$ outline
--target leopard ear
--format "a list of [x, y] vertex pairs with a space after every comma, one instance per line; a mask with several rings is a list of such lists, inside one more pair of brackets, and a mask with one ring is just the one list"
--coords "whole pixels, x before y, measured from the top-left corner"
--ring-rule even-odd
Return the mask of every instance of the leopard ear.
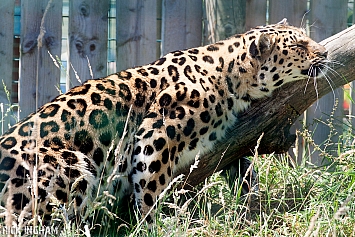
[[252, 42], [249, 48], [249, 52], [252, 58], [262, 59], [263, 57], [270, 54], [274, 47], [275, 41], [274, 36], [270, 34], [262, 33], [257, 37], [255, 41]]
[[273, 47], [275, 43], [275, 40], [274, 35], [264, 33], [260, 35], [258, 39], [258, 46], [261, 54], [264, 54], [272, 51]]

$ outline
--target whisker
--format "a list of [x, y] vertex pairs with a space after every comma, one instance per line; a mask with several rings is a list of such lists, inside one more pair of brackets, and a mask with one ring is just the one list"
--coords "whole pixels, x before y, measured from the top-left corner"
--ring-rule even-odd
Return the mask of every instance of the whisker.
[[[329, 70], [330, 73], [335, 77], [337, 76], [341, 78], [342, 76], [335, 70], [326, 64], [319, 64], [322, 65], [325, 69]], [[330, 77], [328, 75], [328, 78], [332, 81]], [[324, 75], [324, 72], [323, 73]]]
[[330, 63], [338, 65], [345, 66], [344, 64], [338, 61], [334, 60], [324, 60], [325, 63]]
[[312, 70], [312, 66], [311, 66], [307, 74], [308, 77], [304, 91], [304, 93], [305, 95], [308, 85], [309, 82], [311, 77], [310, 76], [310, 70]]
[[317, 85], [317, 77], [316, 68], [314, 71], [314, 67], [312, 64], [311, 66], [313, 74], [313, 84], [315, 89], [317, 101], [316, 99], [316, 105], [315, 110], [317, 110], [319, 105], [319, 97]]
[[312, 64], [309, 69], [308, 72], [308, 76], [312, 76], [314, 67], [313, 68], [313, 64]]
[[319, 97], [317, 85], [317, 78], [315, 75], [313, 78], [313, 83], [316, 93], [316, 97], [318, 102]]
[[[334, 70], [330, 68], [325, 68], [327, 69], [329, 73], [331, 73], [332, 76], [337, 77], [337, 76], [340, 77], [342, 76]], [[327, 75], [329, 79], [331, 79], [329, 75]], [[333, 82], [332, 79], [331, 81]]]
[[[312, 27], [316, 28], [320, 28], [316, 25], [317, 20], [315, 20], [310, 26], [309, 24], [309, 29], [313, 28]], [[314, 32], [312, 31], [310, 30], [310, 32]]]
[[334, 106], [336, 102], [336, 98], [334, 89], [330, 82], [331, 81], [329, 77], [321, 70], [320, 70], [326, 80], [330, 87], [332, 91], [334, 103], [333, 107]]
[[[304, 28], [302, 29], [306, 30], [306, 22], [304, 21], [306, 16], [310, 11], [310, 9], [308, 10], [304, 13], [301, 21], [300, 28]], [[304, 22], [304, 26], [303, 24]]]

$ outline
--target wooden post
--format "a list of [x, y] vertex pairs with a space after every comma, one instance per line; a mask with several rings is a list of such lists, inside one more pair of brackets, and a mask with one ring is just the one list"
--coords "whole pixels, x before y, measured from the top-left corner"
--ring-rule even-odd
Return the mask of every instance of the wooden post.
[[290, 25], [292, 25], [298, 27], [304, 27], [306, 26], [306, 22], [307, 2], [309, 0], [290, 0], [286, 1], [282, 0], [270, 0], [269, 3], [269, 24], [274, 24], [280, 21], [284, 18], [286, 18]]
[[4, 0], [0, 2], [0, 14], [2, 17], [0, 31], [0, 70], [1, 74], [0, 79], [0, 101], [1, 105], [0, 118], [0, 135], [9, 128], [11, 115], [10, 106], [11, 102], [10, 99], [12, 91], [12, 79], [13, 57], [13, 47], [14, 19], [14, 10], [15, 2], [12, 0]]
[[205, 0], [205, 12], [206, 12], [204, 32], [204, 44], [212, 43], [226, 38], [237, 33], [245, 33], [246, 5], [246, 0]]
[[[334, 114], [335, 122], [333, 125], [339, 125], [335, 127], [337, 134], [332, 133], [331, 142], [332, 144], [327, 145], [327, 151], [333, 151], [332, 154], [336, 153], [338, 138], [342, 133], [343, 107], [343, 90], [340, 88], [325, 96], [314, 104], [308, 109], [306, 118], [307, 124], [311, 124], [310, 129], [314, 131], [313, 137], [316, 144], [321, 144], [327, 141], [330, 131], [330, 127], [320, 122], [313, 123], [318, 120], [320, 120], [326, 123], [333, 110], [335, 103], [335, 99], [339, 102]], [[347, 0], [341, 0], [337, 1], [331, 0], [313, 0], [311, 3], [310, 22], [311, 26], [310, 31], [311, 38], [316, 41], [320, 41], [346, 28], [347, 26]], [[323, 161], [318, 152], [314, 152], [311, 157], [311, 162], [317, 165], [327, 164], [327, 161]], [[311, 78], [308, 86], [313, 88], [313, 79]], [[332, 78], [332, 73], [328, 73], [328, 77]], [[312, 152], [312, 147], [309, 148], [310, 152]], [[329, 81], [330, 85], [331, 86], [333, 82]], [[322, 147], [325, 148], [324, 144]]]
[[163, 15], [162, 17], [163, 12], [163, 8], [162, 4], [163, 0], [157, 0], [157, 19], [156, 24], [157, 28], [156, 37], [157, 40], [156, 45], [157, 52], [156, 53], [157, 56], [156, 57], [157, 59], [161, 57], [159, 56], [162, 56], [161, 52], [162, 40], [161, 41], [162, 35], [162, 21]]
[[163, 0], [162, 15], [162, 56], [172, 51], [184, 49], [194, 47], [200, 46], [202, 42], [202, 0], [196, 0], [192, 1], [186, 0]]
[[71, 0], [69, 7], [69, 57], [68, 62], [69, 78], [67, 78], [67, 90], [74, 86], [79, 85], [86, 80], [94, 78], [102, 77], [107, 75], [107, 54], [108, 18], [109, 0], [97, 1]]
[[[306, 17], [307, 9], [307, 0], [291, 0], [287, 1], [275, 0], [270, 0], [269, 11], [269, 23], [274, 24], [280, 21], [284, 18], [287, 18], [287, 22], [291, 25], [298, 27], [303, 27], [304, 29], [306, 25], [307, 15]], [[302, 159], [304, 152], [304, 143], [302, 138], [299, 138], [298, 143], [293, 147], [289, 150], [289, 153], [293, 159], [299, 163], [300, 163], [304, 160]], [[302, 122], [305, 116], [301, 115], [294, 124], [291, 128], [291, 132], [295, 134], [297, 130], [302, 130], [303, 126]]]
[[[60, 93], [58, 91], [60, 76], [60, 71], [53, 62], [53, 60], [50, 55], [54, 57], [59, 56], [61, 51], [62, 5], [62, 1], [25, 0], [22, 0], [21, 5], [21, 65], [19, 83], [19, 117], [22, 118], [35, 111], [38, 107], [51, 100]], [[40, 33], [44, 34], [39, 38], [43, 45], [37, 44]], [[40, 32], [41, 20], [44, 28]], [[47, 12], [46, 11], [48, 2], [50, 2]]]
[[266, 23], [267, 2], [268, 1], [262, 0], [249, 0], [247, 1], [246, 2], [246, 22], [245, 20], [246, 27], [245, 25], [246, 30], [248, 30], [257, 26], [265, 25]]
[[157, 50], [156, 46], [157, 26], [157, 5], [155, 1], [130, 0], [131, 1], [116, 1], [116, 8], [117, 16], [116, 25], [117, 29], [116, 30], [117, 37], [116, 41], [117, 45], [117, 72], [128, 68], [145, 64], [152, 62], [156, 60]]

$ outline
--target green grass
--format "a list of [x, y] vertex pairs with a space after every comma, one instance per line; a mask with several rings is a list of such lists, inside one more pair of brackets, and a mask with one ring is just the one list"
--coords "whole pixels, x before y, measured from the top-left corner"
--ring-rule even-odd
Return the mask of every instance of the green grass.
[[[183, 179], [176, 179], [172, 189], [166, 193], [160, 203], [156, 220], [150, 232], [144, 222], [140, 222], [131, 208], [129, 213], [126, 208], [120, 207], [111, 213], [127, 213], [124, 222], [108, 211], [96, 220], [96, 224], [88, 222], [86, 235], [82, 223], [80, 230], [77, 223], [65, 223], [66, 230], [62, 236], [178, 236], [292, 236], [355, 236], [355, 153], [353, 149], [354, 137], [349, 133], [343, 138], [349, 146], [339, 147], [338, 154], [329, 155], [327, 152], [323, 152], [332, 165], [321, 167], [312, 166], [308, 161], [308, 157], [304, 157], [300, 165], [290, 162], [288, 155], [268, 155], [251, 157], [259, 178], [259, 191], [243, 197], [238, 192], [233, 192], [219, 174], [215, 174], [209, 178], [202, 184], [191, 191], [177, 188], [179, 183], [183, 183]], [[96, 211], [103, 208], [98, 206]], [[305, 131], [302, 135], [308, 135]], [[322, 149], [318, 146], [316, 150]], [[95, 226], [95, 230], [91, 229]]]
[[[183, 179], [179, 178], [173, 181], [172, 189], [166, 192], [159, 204], [156, 220], [150, 232], [145, 222], [140, 222], [134, 210], [121, 205], [113, 208], [110, 204], [110, 198], [105, 199], [105, 195], [99, 196], [96, 207], [88, 209], [88, 214], [92, 214], [97, 218], [88, 223], [72, 222], [66, 222], [64, 218], [59, 216], [63, 229], [59, 236], [172, 236], [277, 236], [355, 236], [355, 138], [350, 132], [342, 136], [336, 151], [331, 154], [315, 144], [311, 138], [311, 132], [305, 130], [298, 134], [303, 136], [309, 145], [322, 154], [330, 164], [323, 167], [313, 166], [309, 161], [309, 157], [303, 157], [299, 165], [294, 162], [286, 155], [267, 155], [250, 157], [258, 174], [259, 184], [259, 192], [240, 197], [239, 190], [233, 191], [218, 173], [210, 177], [193, 190], [187, 190], [180, 188], [179, 184], [183, 184]], [[197, 172], [196, 168], [191, 172]], [[96, 215], [100, 211], [102, 215]]]
[[[332, 165], [324, 167], [313, 167], [307, 162], [301, 162], [302, 165], [291, 166], [286, 156], [269, 155], [262, 157], [254, 157], [254, 164], [259, 174], [259, 192], [257, 198], [247, 197], [241, 198], [237, 195], [233, 195], [224, 181], [218, 174], [211, 176], [198, 190], [199, 194], [193, 197], [191, 204], [187, 209], [183, 209], [181, 205], [176, 207], [176, 214], [170, 217], [160, 213], [155, 229], [155, 236], [355, 236], [355, 206], [354, 202], [355, 190], [355, 164], [354, 151], [349, 148], [343, 148], [338, 156], [332, 156]], [[174, 190], [172, 196], [179, 197], [178, 190]], [[162, 205], [167, 207], [175, 202], [169, 202]]]
[[[298, 134], [303, 137], [308, 145], [323, 155], [330, 165], [322, 167], [316, 167], [309, 163], [309, 156], [302, 157], [300, 165], [290, 161], [288, 155], [268, 155], [251, 157], [259, 178], [259, 191], [243, 197], [237, 192], [233, 192], [221, 176], [217, 173], [210, 177], [192, 191], [185, 190], [177, 187], [179, 183], [183, 183], [182, 179], [175, 180], [173, 188], [166, 193], [160, 202], [159, 209], [152, 231], [148, 230], [145, 222], [140, 222], [134, 210], [121, 206], [113, 208], [109, 205], [110, 201], [104, 202], [103, 194], [97, 201], [97, 206], [88, 210], [89, 214], [103, 212], [92, 222], [87, 223], [73, 222], [67, 222], [61, 217], [64, 228], [59, 236], [177, 236], [308, 236], [355, 236], [355, 137], [350, 132], [342, 136], [336, 151], [330, 154], [312, 141], [311, 132], [306, 129]], [[334, 127], [330, 126], [331, 130], [330, 138], [322, 144], [326, 147], [330, 144], [331, 136], [334, 132]], [[330, 125], [334, 122], [332, 114], [329, 121]], [[196, 168], [191, 172], [197, 172]], [[122, 216], [126, 217], [121, 221]]]
[[[313, 167], [305, 157], [301, 165], [291, 165], [287, 155], [272, 155], [260, 156], [252, 158], [259, 177], [259, 192], [245, 197], [241, 197], [231, 191], [220, 175], [216, 174], [207, 179], [203, 184], [191, 191], [176, 188], [168, 192], [160, 204], [156, 222], [150, 233], [145, 224], [117, 224], [112, 227], [106, 226], [98, 232], [109, 237], [120, 227], [122, 236], [338, 236], [355, 236], [355, 166], [355, 151], [350, 147], [339, 148], [339, 154], [327, 157], [332, 162], [331, 166], [321, 167]], [[133, 223], [135, 218], [132, 213]], [[349, 139], [350, 134], [345, 138]]]

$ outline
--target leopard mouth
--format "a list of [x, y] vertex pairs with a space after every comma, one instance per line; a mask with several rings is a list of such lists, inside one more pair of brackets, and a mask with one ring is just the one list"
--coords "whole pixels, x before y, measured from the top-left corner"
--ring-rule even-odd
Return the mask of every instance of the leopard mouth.
[[327, 61], [328, 52], [326, 51], [322, 52], [319, 52], [315, 54], [318, 56], [312, 59], [311, 60], [311, 66], [307, 69], [305, 69], [301, 70], [301, 74], [304, 75], [306, 75], [310, 77], [316, 77], [321, 74], [322, 75], [324, 75], [327, 68], [326, 63], [327, 65], [328, 59]]
[[325, 73], [326, 68], [325, 63], [319, 62], [314, 64], [313, 64], [307, 69], [305, 69], [301, 70], [301, 74], [304, 75], [311, 77], [316, 77]]

